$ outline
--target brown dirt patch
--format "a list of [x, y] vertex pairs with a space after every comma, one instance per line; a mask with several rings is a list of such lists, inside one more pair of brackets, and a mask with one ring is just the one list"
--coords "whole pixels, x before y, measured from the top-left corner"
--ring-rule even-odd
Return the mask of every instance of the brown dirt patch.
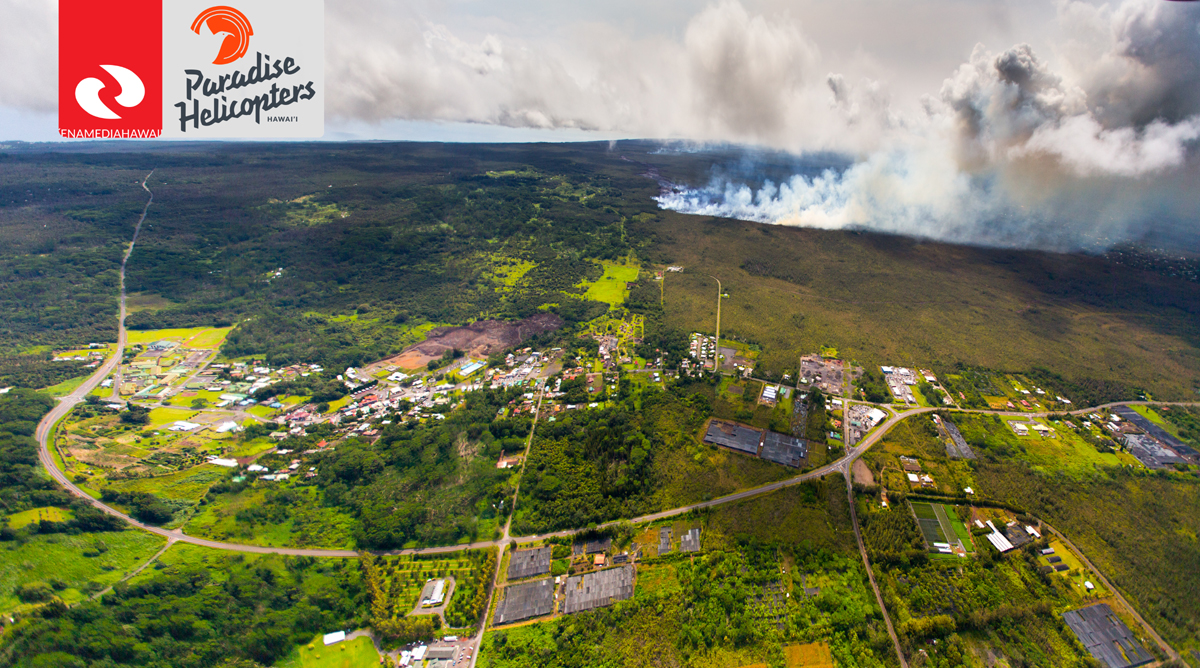
[[873, 486], [875, 482], [873, 475], [869, 468], [863, 460], [860, 458], [855, 460], [852, 468], [853, 478], [856, 483]]
[[559, 329], [566, 323], [558, 316], [547, 311], [517, 322], [486, 320], [459, 327], [443, 327], [430, 330], [423, 341], [407, 348], [398, 355], [382, 362], [406, 369], [418, 369], [427, 365], [429, 361], [440, 358], [448, 350], [457, 349], [469, 355], [483, 357], [518, 344], [535, 335]]
[[833, 668], [834, 664], [829, 646], [825, 643], [818, 642], [802, 645], [792, 645], [783, 647], [787, 668]]
[[103, 449], [70, 449], [71, 456], [76, 460], [92, 466], [121, 470], [140, 465], [140, 460], [124, 455], [116, 454]]

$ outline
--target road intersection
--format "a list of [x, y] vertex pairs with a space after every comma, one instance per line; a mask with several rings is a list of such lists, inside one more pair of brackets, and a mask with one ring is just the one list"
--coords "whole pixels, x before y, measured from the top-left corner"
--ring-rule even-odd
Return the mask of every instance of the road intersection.
[[[351, 550], [273, 547], [225, 542], [185, 535], [181, 529], [170, 530], [144, 523], [86, 493], [68, 478], [55, 459], [52, 441], [56, 426], [80, 402], [117, 368], [123, 356], [127, 339], [125, 278], [126, 266], [154, 197], [145, 184], [153, 171], [142, 181], [142, 186], [150, 195], [121, 264], [118, 339], [116, 350], [86, 381], [60, 401], [39, 423], [36, 430], [40, 461], [51, 477], [68, 490], [101, 511], [118, 518], [136, 528], [165, 537], [169, 544], [183, 542], [213, 549], [249, 553], [318, 557], [356, 557], [358, 552]], [[853, 463], [906, 418], [939, 410], [1030, 418], [1047, 416], [1053, 413], [916, 407], [903, 410], [881, 405], [889, 411], [887, 419], [868, 433], [859, 443], [847, 448], [839, 459], [816, 469], [779, 481], [712, 499], [627, 519], [603, 523], [600, 528], [613, 526], [621, 522], [642, 524], [756, 497], [836, 473], [844, 476], [852, 514], [854, 509], [851, 469]], [[497, 577], [505, 546], [531, 543], [549, 537], [572, 536], [587, 529], [570, 529], [537, 535], [512, 537], [509, 533], [520, 489], [519, 481], [512, 498], [513, 507], [499, 539], [464, 544], [375, 552], [380, 555], [452, 553], [463, 550], [498, 547]], [[1200, 405], [1200, 402], [1162, 402], [1128, 401], [1069, 411], [1077, 415], [1115, 406], [1132, 404], [1157, 405]], [[899, 653], [899, 643], [872, 575], [871, 580], [891, 636]], [[1170, 654], [1177, 656], [1127, 603], [1126, 607], [1138, 618]], [[855, 520], [855, 533], [869, 575], [871, 571], [865, 548]], [[474, 642], [473, 665], [486, 622]], [[533, 437], [531, 428], [522, 465], [527, 460]], [[534, 416], [534, 430], [538, 421], [542, 400], [541, 395]], [[1111, 591], [1118, 591], [1104, 580]], [[901, 652], [901, 665], [906, 665]], [[1102, 574], [1087, 562], [1102, 578]]]

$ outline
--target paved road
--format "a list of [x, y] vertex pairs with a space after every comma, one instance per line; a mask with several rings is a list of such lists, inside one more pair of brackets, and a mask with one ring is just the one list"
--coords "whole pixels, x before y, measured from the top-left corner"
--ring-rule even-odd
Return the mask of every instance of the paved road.
[[857, 517], [851, 474], [847, 471], [845, 478], [849, 506], [856, 539], [867, 574], [883, 616], [887, 630], [892, 641], [898, 658], [902, 668], [908, 668], [907, 662], [880, 591], [874, 576], [865, 547]]
[[1079, 556], [1084, 565], [1095, 573], [1105, 587], [1149, 634], [1166, 654], [1173, 660], [1178, 660], [1180, 656], [1135, 609], [1123, 596], [1120, 592], [1094, 564], [1088, 559], [1083, 551], [1078, 548], [1064, 535], [1043, 520], [1042, 525], [1049, 530]]
[[[184, 542], [214, 549], [239, 552], [320, 557], [355, 557], [358, 552], [350, 550], [274, 547], [230, 543], [189, 536], [178, 529], [170, 530], [146, 524], [86, 494], [59, 469], [51, 452], [51, 436], [57, 423], [118, 367], [127, 342], [125, 277], [126, 267], [154, 196], [145, 184], [153, 171], [141, 182], [149, 197], [122, 261], [120, 272], [119, 324], [117, 350], [82, 385], [61, 400], [39, 423], [35, 434], [39, 442], [39, 459], [50, 475], [60, 484], [101, 511], [121, 519], [134, 527], [165, 537], [174, 542]], [[835, 462], [788, 479], [710, 500], [629, 519], [636, 525], [755, 497], [837, 472], [845, 476], [849, 485], [852, 463], [905, 418], [942, 409], [932, 408], [911, 408], [893, 414]], [[377, 552], [381, 555], [450, 553], [464, 550], [502, 546], [510, 542], [527, 543], [550, 536], [570, 536], [583, 530], [574, 529], [523, 537], [510, 537], [511, 513], [499, 541], [481, 541], [468, 544]], [[1196, 405], [1200, 402], [1116, 402], [1096, 407], [1073, 410], [1071, 414], [1083, 414], [1124, 404]], [[1043, 417], [1052, 413], [1012, 412], [975, 409], [960, 412], [1029, 417]], [[540, 395], [534, 419], [534, 427], [543, 401]], [[475, 640], [476, 656], [483, 631]], [[526, 461], [533, 435], [531, 431], [526, 450]], [[618, 521], [602, 524], [602, 527], [616, 525]], [[513, 497], [514, 509], [520, 483]], [[497, 575], [502, 558], [497, 557]], [[1138, 618], [1153, 634], [1153, 629]], [[1105, 581], [1111, 591], [1118, 591]]]

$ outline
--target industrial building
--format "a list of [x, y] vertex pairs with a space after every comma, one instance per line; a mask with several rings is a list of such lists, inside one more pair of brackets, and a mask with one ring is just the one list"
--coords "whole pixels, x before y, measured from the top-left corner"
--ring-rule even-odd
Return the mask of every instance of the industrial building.
[[631, 598], [633, 594], [634, 566], [627, 565], [568, 578], [565, 586], [563, 612], [573, 613], [610, 605], [614, 602]]
[[1091, 655], [1103, 663], [1109, 668], [1131, 668], [1149, 663], [1154, 660], [1137, 641], [1130, 630], [1111, 609], [1107, 604], [1098, 604], [1089, 607], [1063, 613], [1064, 621]]
[[550, 564], [552, 553], [552, 547], [546, 547], [515, 551], [511, 558], [508, 570], [508, 578], [512, 580], [525, 578], [548, 573], [550, 569]]
[[554, 608], [554, 581], [548, 578], [505, 587], [502, 591], [493, 618], [493, 625], [499, 625], [550, 614]]

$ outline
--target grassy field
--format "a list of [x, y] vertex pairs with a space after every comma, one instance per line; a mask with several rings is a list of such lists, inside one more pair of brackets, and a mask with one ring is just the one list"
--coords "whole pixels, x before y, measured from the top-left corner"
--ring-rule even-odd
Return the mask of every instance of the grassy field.
[[615, 306], [622, 304], [625, 300], [627, 293], [626, 283], [637, 281], [639, 269], [638, 265], [625, 265], [607, 261], [603, 261], [604, 271], [603, 275], [594, 282], [586, 284], [587, 290], [584, 296], [586, 299], [605, 302]]
[[40, 389], [39, 392], [52, 397], [60, 397], [68, 395], [84, 383], [90, 375], [90, 372], [86, 375], [79, 376], [62, 382], [52, 386]]
[[801, 645], [791, 645], [784, 647], [785, 660], [787, 668], [834, 668], [834, 664], [828, 643], [817, 642]]
[[67, 509], [56, 507], [42, 507], [31, 509], [10, 515], [8, 519], [8, 525], [14, 529], [19, 529], [31, 524], [45, 520], [53, 522], [61, 522], [69, 520], [73, 517], [73, 513]]
[[[186, 533], [202, 537], [275, 547], [318, 547], [334, 549], [350, 549], [354, 547], [353, 531], [358, 525], [357, 520], [337, 508], [324, 505], [320, 500], [320, 493], [313, 487], [293, 487], [287, 483], [277, 484], [259, 483], [241, 493], [218, 495], [214, 502], [201, 507], [185, 526]], [[279, 495], [287, 491], [286, 498]]]
[[216, 328], [212, 327], [183, 328], [148, 330], [128, 330], [127, 345], [147, 345], [156, 341], [167, 340], [178, 342], [184, 347], [201, 349], [219, 347], [233, 327]]
[[196, 411], [187, 409], [167, 408], [154, 408], [150, 410], [149, 418], [150, 420], [149, 427], [156, 429], [169, 425], [177, 421], [186, 421], [196, 415]]
[[677, 591], [681, 588], [675, 568], [671, 563], [654, 565], [639, 565], [637, 569], [637, 575], [635, 591], [635, 597], [645, 597]]
[[10, 542], [0, 544], [0, 612], [8, 612], [21, 607], [21, 601], [13, 594], [19, 586], [42, 582], [56, 590], [56, 594], [68, 603], [83, 600], [89, 590], [98, 590], [117, 581], [161, 549], [166, 540], [153, 534], [134, 530], [129, 531], [71, 535], [59, 534], [38, 535], [23, 543]]
[[369, 637], [361, 637], [324, 647], [321, 636], [317, 636], [313, 641], [306, 645], [297, 647], [292, 653], [276, 664], [276, 668], [374, 668], [380, 665], [380, 657]]
[[[1107, 596], [1107, 591], [1098, 578], [1087, 568], [1083, 564], [1076, 554], [1057, 539], [1052, 539], [1049, 546], [1054, 549], [1054, 555], [1038, 556], [1038, 564], [1048, 566], [1055, 566], [1059, 564], [1051, 564], [1049, 560], [1050, 556], [1056, 556], [1062, 559], [1060, 563], [1069, 567], [1067, 571], [1055, 572], [1058, 576], [1065, 579], [1079, 595], [1092, 598], [1101, 598]], [[1093, 584], [1094, 589], [1090, 594], [1087, 590], [1084, 583], [1089, 581]]]
[[228, 469], [212, 465], [203, 464], [176, 473], [146, 478], [111, 481], [108, 486], [121, 491], [136, 491], [152, 493], [161, 498], [184, 500], [195, 502], [199, 501], [212, 485], [229, 477]]
[[664, 289], [668, 321], [684, 331], [710, 331], [715, 314], [710, 273], [720, 279], [730, 297], [723, 302], [721, 332], [763, 345], [763, 364], [776, 372], [796, 365], [800, 354], [816, 352], [823, 343], [835, 346], [842, 357], [868, 363], [949, 370], [957, 363], [1020, 372], [1042, 365], [1076, 381], [1097, 379], [1144, 387], [1162, 399], [1194, 397], [1193, 387], [1200, 385], [1200, 319], [1196, 318], [1200, 286], [1111, 265], [1100, 258], [960, 247], [887, 236], [822, 231], [680, 215], [664, 211], [653, 225], [655, 262], [683, 265], [684, 272], [667, 274]]

